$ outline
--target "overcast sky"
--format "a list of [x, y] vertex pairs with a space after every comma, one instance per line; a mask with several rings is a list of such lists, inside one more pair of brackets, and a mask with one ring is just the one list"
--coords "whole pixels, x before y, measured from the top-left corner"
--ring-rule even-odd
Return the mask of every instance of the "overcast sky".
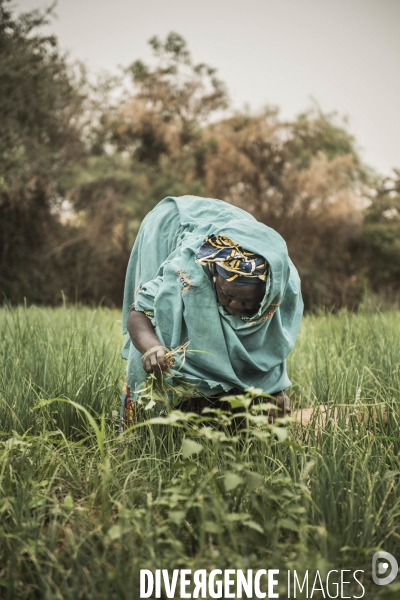
[[[138, 58], [149, 59], [151, 54], [147, 44], [148, 39], [154, 35], [164, 36], [172, 30], [184, 36], [196, 62], [206, 62], [218, 69], [219, 76], [227, 83], [234, 107], [242, 108], [247, 102], [254, 111], [268, 103], [278, 105], [284, 118], [290, 118], [310, 105], [312, 96], [325, 111], [335, 110], [349, 118], [349, 126], [358, 141], [362, 157], [367, 163], [386, 174], [400, 163], [400, 0], [119, 0], [59, 0], [56, 11], [59, 18], [49, 27], [58, 37], [63, 48], [69, 50], [72, 57], [82, 59], [93, 72], [103, 69], [115, 70], [118, 64], [126, 66]], [[46, 0], [16, 0], [15, 4], [23, 11], [50, 5]]]

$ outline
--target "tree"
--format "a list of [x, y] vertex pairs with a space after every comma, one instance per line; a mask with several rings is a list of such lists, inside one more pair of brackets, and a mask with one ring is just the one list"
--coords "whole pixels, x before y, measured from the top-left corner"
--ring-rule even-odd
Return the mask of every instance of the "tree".
[[[116, 189], [124, 188], [124, 204], [129, 213], [131, 234], [135, 234], [143, 217], [166, 195], [204, 194], [202, 163], [204, 155], [202, 132], [205, 123], [229, 105], [225, 85], [217, 78], [215, 69], [203, 63], [194, 64], [185, 40], [178, 34], [172, 32], [163, 41], [154, 36], [149, 42], [154, 54], [154, 65], [150, 66], [137, 59], [125, 71], [130, 83], [116, 95], [121, 98], [120, 103], [107, 105], [92, 131], [92, 156], [89, 166], [91, 187], [83, 189], [80, 182], [71, 193], [74, 203], [79, 199], [80, 209], [98, 201], [106, 181]], [[99, 171], [101, 165], [101, 176], [97, 179]]]
[[[7, 297], [16, 302], [26, 297], [35, 302], [54, 303], [61, 289], [70, 297], [86, 301], [120, 305], [128, 254], [143, 217], [165, 196], [190, 194], [217, 197], [240, 206], [282, 234], [301, 276], [306, 305], [353, 306], [360, 302], [366, 284], [379, 293], [399, 292], [400, 174], [389, 180], [376, 179], [361, 162], [353, 138], [335, 113], [326, 114], [315, 107], [289, 122], [282, 121], [276, 108], [267, 107], [261, 114], [224, 113], [228, 106], [228, 93], [211, 66], [194, 63], [184, 38], [172, 32], [163, 41], [154, 36], [150, 41], [154, 56], [151, 65], [137, 59], [123, 73], [124, 81], [111, 77], [88, 94], [85, 77], [71, 67], [59, 49], [55, 37], [41, 35], [38, 29], [52, 17], [52, 11], [32, 11], [16, 18], [8, 0], [0, 0], [0, 244], [0, 287]], [[365, 200], [375, 193], [367, 209]]]
[[[44, 256], [50, 239], [57, 237], [61, 230], [56, 216], [58, 201], [56, 181], [61, 171], [75, 164], [84, 151], [80, 130], [83, 96], [77, 91], [78, 86], [64, 55], [60, 54], [55, 37], [41, 35], [38, 31], [41, 26], [47, 23], [51, 15], [51, 9], [46, 11], [32, 11], [16, 17], [11, 10], [9, 0], [0, 0], [0, 162], [1, 166], [0, 197], [0, 286], [3, 293], [12, 300], [20, 300], [25, 296], [38, 300], [45, 297], [46, 278], [50, 276]], [[47, 290], [54, 292], [54, 288], [48, 284]]]
[[319, 110], [311, 110], [292, 122], [280, 121], [278, 110], [268, 108], [260, 115], [237, 115], [210, 125], [203, 137], [208, 137], [209, 147], [204, 160], [205, 177], [208, 195], [220, 197], [249, 211], [258, 219], [280, 232], [288, 244], [290, 253], [300, 272], [307, 307], [317, 304], [354, 304], [359, 301], [360, 287], [354, 279], [354, 267], [350, 258], [350, 244], [361, 230], [364, 190], [367, 174], [358, 157], [352, 136], [337, 122], [334, 114], [324, 114]]
[[[136, 152], [139, 159], [155, 161], [163, 149], [169, 148], [166, 130], [173, 131], [178, 137], [179, 145], [185, 145], [197, 138], [200, 128], [206, 124], [212, 115], [228, 106], [228, 96], [225, 86], [221, 80], [217, 78], [215, 69], [204, 63], [194, 64], [185, 40], [179, 34], [171, 32], [163, 43], [156, 35], [149, 42], [158, 61], [154, 69], [137, 59], [128, 69], [136, 88], [135, 100], [139, 102], [147, 116], [157, 117], [159, 128], [165, 123], [164, 135], [149, 136], [149, 121], [142, 118], [148, 126], [142, 129], [141, 143]], [[163, 144], [152, 148], [151, 139], [163, 139]]]
[[378, 178], [374, 188], [374, 193], [370, 203], [366, 210], [361, 234], [354, 242], [352, 250], [356, 261], [358, 272], [364, 276], [370, 287], [375, 293], [379, 294], [387, 300], [399, 299], [400, 291], [400, 171], [395, 169], [392, 177]]

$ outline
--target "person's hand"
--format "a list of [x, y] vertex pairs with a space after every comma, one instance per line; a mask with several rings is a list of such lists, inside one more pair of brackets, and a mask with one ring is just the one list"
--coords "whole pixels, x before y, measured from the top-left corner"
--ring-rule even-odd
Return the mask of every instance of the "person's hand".
[[127, 322], [127, 326], [132, 342], [135, 347], [142, 355], [142, 365], [145, 372], [149, 373], [153, 373], [159, 378], [163, 371], [167, 371], [170, 368], [173, 361], [171, 357], [167, 358], [168, 349], [163, 346], [155, 334], [153, 325], [148, 317], [144, 313], [137, 311], [132, 307], [129, 314]]
[[160, 346], [154, 348], [150, 348], [142, 357], [142, 362], [144, 370], [148, 373], [152, 373], [158, 377], [160, 377], [163, 371], [168, 370], [169, 366], [168, 362], [166, 358], [166, 349]]

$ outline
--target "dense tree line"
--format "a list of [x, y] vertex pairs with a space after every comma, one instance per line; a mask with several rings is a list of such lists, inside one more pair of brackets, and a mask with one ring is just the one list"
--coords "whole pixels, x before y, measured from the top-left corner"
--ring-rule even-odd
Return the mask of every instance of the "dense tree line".
[[315, 107], [289, 122], [282, 121], [276, 108], [267, 107], [261, 114], [230, 111], [227, 89], [210, 66], [193, 62], [184, 38], [173, 32], [164, 40], [150, 39], [155, 58], [150, 66], [137, 59], [119, 78], [110, 78], [95, 87], [89, 86], [84, 71], [66, 60], [54, 37], [42, 35], [40, 27], [51, 19], [51, 11], [34, 11], [17, 17], [7, 0], [0, 0], [0, 287], [3, 297], [15, 303], [24, 301], [57, 305], [63, 294], [70, 300], [117, 305], [121, 304], [125, 268], [133, 241], [143, 216], [164, 196], [189, 194], [222, 198], [251, 212], [256, 218], [278, 230], [285, 237], [292, 257], [301, 274], [306, 305], [357, 306], [367, 289], [393, 300], [400, 294], [400, 171], [390, 179], [382, 179], [360, 161], [355, 141], [335, 114], [325, 114]]

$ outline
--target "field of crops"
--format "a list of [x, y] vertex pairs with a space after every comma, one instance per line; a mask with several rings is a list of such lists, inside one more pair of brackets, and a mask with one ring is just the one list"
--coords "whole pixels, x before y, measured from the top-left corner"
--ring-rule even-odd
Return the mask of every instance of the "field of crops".
[[[122, 341], [119, 312], [102, 309], [67, 308], [55, 309], [24, 308], [0, 310], [0, 599], [138, 599], [139, 569], [295, 569], [300, 573], [318, 569], [323, 576], [331, 569], [365, 570], [359, 577], [365, 588], [365, 598], [399, 599], [399, 579], [389, 586], [376, 586], [371, 579], [371, 557], [380, 548], [400, 558], [400, 313], [362, 311], [356, 314], [307, 316], [303, 322], [300, 337], [289, 361], [289, 375], [294, 384], [289, 394], [297, 407], [326, 405], [331, 412], [323, 425], [277, 427], [266, 424], [264, 415], [248, 411], [245, 397], [241, 404], [247, 426], [235, 432], [226, 414], [187, 417], [184, 413], [144, 411], [137, 426], [120, 438], [118, 434], [118, 417], [124, 365], [118, 354]], [[282, 599], [288, 597], [284, 577], [277, 588]], [[313, 598], [325, 598], [323, 591], [314, 591]], [[349, 598], [353, 596], [350, 585], [346, 590]], [[353, 594], [361, 596], [359, 585]]]

